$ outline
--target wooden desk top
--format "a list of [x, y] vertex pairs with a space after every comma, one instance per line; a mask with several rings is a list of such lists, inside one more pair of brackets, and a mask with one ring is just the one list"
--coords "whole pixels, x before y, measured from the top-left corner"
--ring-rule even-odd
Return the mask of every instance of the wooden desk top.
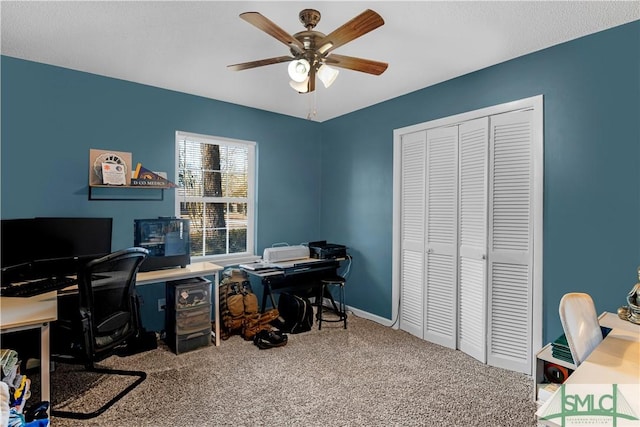
[[0, 329], [4, 331], [12, 329], [18, 329], [50, 322], [57, 320], [57, 292], [54, 291], [27, 298], [17, 297], [0, 297]]
[[191, 263], [184, 268], [179, 267], [145, 272], [139, 272], [137, 275], [136, 282], [136, 286], [148, 284], [195, 277], [202, 276], [212, 275], [223, 269], [223, 267], [209, 262]]
[[599, 317], [599, 322], [601, 326], [608, 327], [612, 329], [620, 329], [629, 331], [635, 333], [640, 333], [640, 325], [633, 323], [629, 321], [620, 319], [616, 314], [608, 312], [603, 312]]
[[620, 328], [614, 328], [567, 380], [567, 384], [640, 384], [640, 328], [636, 331]]

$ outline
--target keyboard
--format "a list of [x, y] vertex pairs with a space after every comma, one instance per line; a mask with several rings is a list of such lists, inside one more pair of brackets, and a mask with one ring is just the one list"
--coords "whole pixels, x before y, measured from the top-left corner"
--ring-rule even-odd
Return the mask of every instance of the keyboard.
[[61, 290], [68, 287], [77, 285], [77, 280], [73, 277], [59, 277], [55, 278], [46, 278], [14, 283], [4, 286], [0, 290], [0, 295], [7, 297], [29, 297], [53, 291]]

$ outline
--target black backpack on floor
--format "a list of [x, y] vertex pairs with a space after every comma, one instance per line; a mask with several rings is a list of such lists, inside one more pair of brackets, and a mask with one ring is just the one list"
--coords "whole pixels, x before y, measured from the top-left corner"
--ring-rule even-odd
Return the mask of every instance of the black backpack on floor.
[[311, 303], [307, 298], [287, 293], [280, 293], [278, 304], [278, 311], [280, 315], [278, 319], [278, 327], [281, 331], [295, 334], [312, 330], [313, 320], [313, 309]]

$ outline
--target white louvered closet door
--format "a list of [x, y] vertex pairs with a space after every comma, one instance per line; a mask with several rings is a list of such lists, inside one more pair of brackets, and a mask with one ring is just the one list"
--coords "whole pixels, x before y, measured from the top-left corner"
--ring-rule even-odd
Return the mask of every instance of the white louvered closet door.
[[458, 349], [468, 354], [482, 362], [486, 362], [486, 339], [487, 287], [486, 266], [487, 236], [487, 184], [489, 121], [488, 117], [462, 123], [459, 128], [459, 156], [460, 160], [459, 189], [459, 251], [458, 266], [459, 270], [458, 325]]
[[425, 321], [424, 339], [452, 348], [456, 348], [457, 318], [457, 239], [458, 127], [453, 126], [427, 130], [426, 203], [426, 256], [424, 310]]
[[489, 288], [488, 293], [488, 348], [487, 363], [496, 366], [525, 373], [531, 373], [532, 312], [533, 220], [532, 197], [533, 193], [532, 140], [532, 111], [521, 111], [492, 116], [490, 121], [489, 232], [488, 275]]
[[424, 210], [425, 200], [425, 168], [426, 146], [426, 130], [402, 136], [401, 153], [402, 162], [401, 183], [401, 237], [400, 318], [399, 327], [404, 330], [423, 339], [423, 309], [424, 292], [423, 285], [425, 241], [424, 235], [425, 214]]

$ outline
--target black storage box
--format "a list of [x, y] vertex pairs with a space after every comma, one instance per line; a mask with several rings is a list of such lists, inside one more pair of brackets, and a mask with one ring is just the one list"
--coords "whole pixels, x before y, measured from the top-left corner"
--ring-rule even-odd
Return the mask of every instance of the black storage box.
[[322, 259], [329, 259], [346, 258], [346, 246], [337, 244], [328, 243], [325, 241], [318, 241], [314, 242], [309, 242], [308, 246], [310, 251], [311, 258]]

